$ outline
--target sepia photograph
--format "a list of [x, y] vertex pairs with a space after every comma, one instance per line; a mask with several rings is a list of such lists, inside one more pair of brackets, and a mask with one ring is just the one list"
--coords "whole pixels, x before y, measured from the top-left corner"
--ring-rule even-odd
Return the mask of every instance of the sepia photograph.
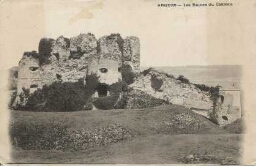
[[[247, 155], [247, 146], [254, 146], [253, 133], [248, 125], [254, 117], [253, 110], [255, 105], [250, 104], [255, 94], [248, 84], [255, 85], [255, 80], [250, 82], [254, 75], [249, 69], [255, 68], [253, 58], [246, 47], [247, 34], [242, 30], [251, 28], [243, 18], [242, 3], [237, 1], [192, 1], [138, 0], [125, 1], [109, 0], [37, 0], [8, 0], [0, 2], [1, 40], [1, 59], [3, 80], [1, 84], [1, 119], [2, 123], [0, 140], [1, 144], [0, 163], [13, 164], [209, 164], [238, 165], [255, 162], [254, 150], [249, 149], [251, 156]], [[249, 100], [248, 92], [252, 93]]]

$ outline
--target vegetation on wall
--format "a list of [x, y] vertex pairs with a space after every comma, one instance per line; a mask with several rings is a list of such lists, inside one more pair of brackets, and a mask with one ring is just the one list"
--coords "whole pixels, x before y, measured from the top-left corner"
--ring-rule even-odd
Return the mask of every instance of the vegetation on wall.
[[140, 73], [144, 74], [142, 75], [145, 76], [148, 74], [150, 74], [148, 73], [154, 69], [151, 67], [150, 68], [146, 69]]
[[44, 86], [43, 88], [36, 91], [29, 97], [27, 102], [25, 106], [21, 108], [17, 108], [20, 109], [32, 111], [48, 111], [52, 112], [57, 111], [74, 111], [84, 109], [85, 104], [86, 106], [87, 101], [91, 96], [94, 92], [98, 84], [98, 78], [96, 75], [87, 76], [86, 85], [84, 83], [82, 79], [77, 82], [71, 83], [73, 82], [67, 82], [63, 83], [59, 82], [56, 82], [48, 86]]
[[40, 65], [47, 64], [49, 61], [49, 57], [51, 56], [52, 46], [52, 45], [54, 41], [55, 40], [51, 39], [44, 38], [40, 40], [39, 45], [39, 49], [38, 47], [39, 53], [39, 63]]
[[128, 97], [130, 101], [129, 102], [127, 105], [127, 108], [134, 109], [140, 109], [154, 107], [164, 105], [169, 105], [170, 103], [164, 100], [156, 98], [150, 95], [143, 91], [131, 89]]
[[172, 75], [161, 71], [159, 71], [151, 67], [147, 69], [146, 69], [140, 73], [144, 74], [142, 75], [144, 76], [148, 75], [151, 71], [158, 72], [160, 74], [162, 74], [169, 78], [171, 78], [175, 79], [176, 78]]
[[155, 91], [159, 91], [161, 87], [163, 84], [163, 80], [162, 80], [158, 78], [157, 77], [156, 75], [152, 75], [151, 78], [151, 86]]
[[179, 75], [177, 79], [178, 80], [182, 82], [182, 83], [189, 84], [190, 83], [189, 79], [188, 79], [184, 76], [183, 75]]
[[23, 56], [31, 57], [36, 59], [39, 58], [39, 54], [35, 51], [34, 50], [30, 52], [24, 52]]
[[218, 103], [217, 102], [220, 96], [219, 91], [221, 86], [217, 85], [216, 87], [211, 87], [209, 92], [210, 96], [210, 98], [213, 102], [213, 110], [210, 114], [211, 119], [215, 122], [216, 112], [218, 110], [217, 105], [218, 107]]
[[202, 91], [204, 91], [209, 92], [211, 89], [211, 87], [207, 86], [204, 84], [194, 84], [195, 86], [196, 87]]
[[132, 70], [132, 68], [128, 65], [123, 65], [120, 70], [121, 70], [122, 76], [122, 80], [129, 85], [133, 83], [136, 76], [136, 75]]
[[17, 95], [17, 91], [13, 91], [15, 92], [10, 92], [10, 97], [8, 105], [8, 106], [11, 110], [13, 104], [15, 100]]
[[105, 110], [117, 108], [116, 109], [126, 108], [125, 107], [127, 103], [127, 97], [126, 93], [128, 88], [126, 87], [128, 86], [127, 83], [123, 82], [118, 82], [109, 86], [109, 88], [110, 96], [95, 98], [93, 100], [93, 104], [94, 104], [96, 108]]

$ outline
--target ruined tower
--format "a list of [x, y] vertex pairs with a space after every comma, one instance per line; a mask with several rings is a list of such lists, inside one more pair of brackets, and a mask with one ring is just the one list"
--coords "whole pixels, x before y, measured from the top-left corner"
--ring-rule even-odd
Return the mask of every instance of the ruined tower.
[[[33, 93], [36, 89], [41, 88], [45, 85], [50, 85], [55, 82], [75, 82], [81, 79], [85, 79], [89, 75], [93, 73], [98, 74], [100, 85], [98, 91], [98, 95], [108, 95], [107, 87], [112, 84], [122, 80], [122, 72], [123, 66], [129, 66], [132, 73], [139, 73], [140, 69], [140, 45], [138, 37], [128, 37], [124, 39], [118, 34], [113, 34], [101, 37], [97, 40], [93, 34], [88, 33], [86, 34], [80, 34], [74, 37], [68, 38], [61, 36], [56, 39], [56, 40], [48, 38], [42, 38], [39, 44], [39, 53], [33, 52], [25, 53], [19, 64], [19, 75], [18, 79], [17, 101], [21, 99], [20, 96], [24, 94], [24, 89], [29, 89], [29, 94]], [[13, 105], [18, 105], [16, 101]]]

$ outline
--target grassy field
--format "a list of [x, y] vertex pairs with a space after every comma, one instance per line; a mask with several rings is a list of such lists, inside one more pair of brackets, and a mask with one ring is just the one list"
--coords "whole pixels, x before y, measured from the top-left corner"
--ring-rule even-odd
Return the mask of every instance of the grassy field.
[[[226, 129], [222, 128], [214, 124], [202, 116], [198, 115], [183, 107], [175, 105], [170, 105], [147, 109], [133, 110], [101, 110], [89, 111], [67, 112], [42, 112], [12, 111], [12, 120], [10, 126], [11, 135], [13, 143], [12, 157], [14, 163], [124, 163], [128, 164], [135, 163], [208, 163], [237, 164], [241, 155], [240, 148], [240, 142], [243, 135], [235, 130], [239, 123]], [[63, 140], [69, 141], [67, 145]]]

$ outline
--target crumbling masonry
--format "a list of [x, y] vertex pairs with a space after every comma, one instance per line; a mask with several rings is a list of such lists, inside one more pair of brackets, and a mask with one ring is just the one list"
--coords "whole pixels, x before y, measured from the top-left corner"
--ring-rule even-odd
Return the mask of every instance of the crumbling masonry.
[[[213, 103], [210, 98], [209, 94], [200, 90], [192, 84], [187, 84], [183, 83], [171, 76], [151, 69], [147, 74], [140, 73], [140, 42], [138, 38], [133, 36], [124, 39], [118, 34], [112, 34], [108, 36], [104, 36], [98, 39], [92, 34], [88, 33], [69, 38], [61, 36], [56, 39], [44, 38], [40, 40], [38, 51], [25, 52], [19, 63], [18, 72], [17, 96], [13, 104], [13, 108], [19, 105], [25, 105], [26, 101], [30, 94], [46, 85], [50, 85], [54, 82], [75, 82], [81, 79], [86, 80], [86, 77], [92, 74], [96, 74], [99, 78], [99, 83], [98, 88], [93, 97], [104, 97], [109, 95], [108, 86], [123, 80], [123, 69], [129, 70], [136, 75], [135, 81], [128, 87], [132, 88], [128, 95], [127, 104], [126, 108], [136, 108], [136, 100], [143, 100], [143, 95], [146, 94], [155, 98], [174, 104], [182, 105], [201, 115], [214, 120], [220, 125], [225, 125], [230, 123], [241, 117], [241, 111], [240, 100], [238, 105], [234, 104], [240, 99], [239, 95], [221, 91], [221, 95], [213, 112]], [[157, 83], [157, 85], [152, 85], [152, 77]]]

